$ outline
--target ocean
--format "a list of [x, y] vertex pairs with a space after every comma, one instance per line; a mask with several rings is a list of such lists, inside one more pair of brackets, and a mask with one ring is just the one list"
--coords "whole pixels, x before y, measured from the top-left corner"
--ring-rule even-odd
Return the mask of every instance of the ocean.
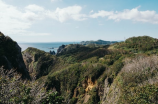
[[42, 50], [46, 52], [50, 52], [50, 50], [53, 51], [57, 52], [57, 50], [59, 47], [59, 46], [63, 45], [74, 44], [78, 44], [81, 42], [54, 42], [50, 43], [18, 43], [22, 50], [23, 51], [27, 49], [28, 47], [32, 47]]

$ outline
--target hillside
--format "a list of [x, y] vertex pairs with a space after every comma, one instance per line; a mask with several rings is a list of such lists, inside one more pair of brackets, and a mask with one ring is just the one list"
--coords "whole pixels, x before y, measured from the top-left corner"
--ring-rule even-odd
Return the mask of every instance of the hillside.
[[[23, 60], [31, 78], [31, 81], [25, 80], [25, 88], [20, 87], [20, 94], [24, 95], [18, 99], [9, 97], [6, 99], [8, 99], [20, 104], [20, 103], [25, 102], [25, 104], [54, 104], [58, 102], [60, 104], [124, 104], [152, 104], [150, 103], [156, 104], [158, 101], [157, 97], [158, 91], [158, 83], [157, 78], [158, 70], [158, 43], [157, 39], [151, 37], [145, 36], [140, 37], [133, 37], [128, 39], [124, 42], [116, 43], [109, 45], [99, 46], [95, 47], [76, 44], [71, 44], [66, 46], [62, 46], [60, 50], [57, 55], [51, 55], [43, 51], [39, 50], [35, 48], [29, 48], [22, 52]], [[10, 84], [7, 84], [0, 79], [1, 84], [5, 84], [11, 86]], [[16, 81], [17, 85], [22, 82], [23, 81], [17, 82]], [[6, 79], [8, 82], [12, 79]], [[14, 94], [15, 97], [19, 95]], [[8, 91], [8, 95], [10, 94]], [[2, 97], [1, 100], [3, 102]]]
[[102, 40], [99, 40], [95, 41], [84, 41], [80, 42], [80, 44], [85, 45], [89, 45], [93, 44], [100, 45], [109, 45], [115, 43], [117, 43], [117, 41], [106, 41]]
[[147, 36], [141, 36], [137, 37], [133, 37], [126, 40], [124, 41], [126, 42], [121, 42], [117, 44], [111, 46], [115, 46], [113, 47], [117, 49], [122, 49], [133, 52], [137, 53], [144, 52], [142, 53], [146, 52], [153, 51], [157, 50], [158, 46], [158, 39], [155, 39], [151, 37]]
[[0, 67], [4, 66], [3, 67], [3, 68], [8, 70], [15, 69], [16, 69], [17, 72], [21, 73], [23, 78], [29, 78], [29, 74], [26, 68], [22, 57], [21, 50], [21, 49], [18, 44], [9, 37], [8, 36], [4, 36], [4, 34], [0, 32]]

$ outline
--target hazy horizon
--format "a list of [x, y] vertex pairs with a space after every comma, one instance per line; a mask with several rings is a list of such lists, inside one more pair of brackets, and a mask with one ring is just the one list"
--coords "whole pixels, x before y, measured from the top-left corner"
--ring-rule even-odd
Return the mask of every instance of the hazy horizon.
[[[78, 43], [83, 41], [62, 41], [50, 42], [25, 42], [27, 41], [23, 42], [25, 41], [18, 42], [17, 40], [17, 43], [62, 43], [63, 42], [67, 43], [71, 42]], [[87, 41], [94, 41], [101, 40], [103, 39], [99, 39], [95, 40], [84, 40]], [[109, 40], [110, 41], [116, 41], [120, 42], [121, 41], [125, 41], [123, 40]], [[107, 40], [103, 40], [103, 41], [107, 41]]]
[[125, 0], [97, 0], [93, 1], [87, 0], [74, 0], [76, 1], [68, 0], [29, 0], [25, 1], [19, 0], [0, 0], [0, 31], [6, 35], [10, 36], [11, 38], [19, 43], [20, 42], [34, 43], [39, 42], [45, 43], [50, 42], [75, 42], [95, 40], [101, 39], [107, 41], [113, 41], [124, 40], [130, 37], [138, 36], [142, 36], [146, 35], [154, 38], [158, 38], [158, 5], [157, 7], [158, 1], [156, 0]]

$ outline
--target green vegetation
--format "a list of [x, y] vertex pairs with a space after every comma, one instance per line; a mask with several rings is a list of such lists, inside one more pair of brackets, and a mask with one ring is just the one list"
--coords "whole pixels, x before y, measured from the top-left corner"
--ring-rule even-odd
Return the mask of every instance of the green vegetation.
[[[57, 92], [49, 91], [47, 91], [43, 88], [45, 87], [41, 85], [36, 82], [32, 81], [32, 82], [25, 80], [20, 80], [21, 76], [17, 73], [14, 73], [13, 75], [14, 70], [9, 70], [11, 71], [3, 72], [6, 71], [2, 68], [0, 68], [0, 97], [1, 101], [0, 103], [5, 104], [29, 104], [33, 103], [40, 104], [55, 104], [57, 103], [62, 104], [63, 100], [63, 96], [62, 98]], [[10, 75], [11, 73], [13, 77], [11, 78], [10, 78], [6, 75], [3, 74], [5, 73]]]
[[136, 53], [140, 52], [144, 52], [142, 53], [147, 52], [151, 50], [156, 50], [156, 52], [158, 52], [157, 47], [158, 49], [158, 39], [155, 39], [151, 37], [145, 36], [140, 37], [142, 36], [138, 37], [133, 37], [128, 39], [124, 42], [119, 43], [114, 46], [115, 48], [119, 49], [130, 50], [128, 51]]
[[122, 70], [119, 76], [122, 81], [122, 83], [120, 86], [120, 88], [124, 94], [125, 95], [122, 95], [120, 99], [120, 103], [125, 102], [129, 103], [133, 102], [134, 104], [137, 103], [151, 104], [151, 103], [155, 104], [157, 101], [157, 93], [158, 95], [157, 88], [158, 88], [157, 86], [158, 82], [154, 80], [157, 78], [158, 70], [157, 72], [158, 67], [158, 63], [157, 56], [151, 56], [145, 57], [141, 56], [143, 57], [137, 57], [131, 60], [128, 60], [126, 63], [126, 64]]
[[[11, 101], [15, 103], [20, 103], [29, 104], [33, 103], [44, 104], [63, 104], [117, 104], [156, 104], [158, 101], [158, 83], [157, 79], [158, 71], [158, 40], [147, 36], [143, 36], [141, 37], [133, 37], [128, 39], [124, 42], [116, 43], [109, 45], [89, 45], [85, 46], [77, 44], [73, 45], [74, 44], [68, 45], [58, 54], [56, 56], [34, 48], [29, 48], [22, 53], [25, 64], [28, 70], [32, 80], [22, 80], [21, 78], [17, 79], [16, 75], [11, 76], [1, 73], [0, 86], [0, 91], [6, 91], [3, 95], [7, 94], [8, 98], [4, 96], [0, 98], [1, 102], [7, 101]], [[6, 48], [0, 46], [1, 55], [5, 55], [9, 57], [10, 54], [5, 51], [9, 46], [14, 48], [14, 44], [11, 45], [8, 40]], [[11, 93], [13, 89], [19, 93]], [[2, 88], [2, 84], [3, 85], [7, 86]]]

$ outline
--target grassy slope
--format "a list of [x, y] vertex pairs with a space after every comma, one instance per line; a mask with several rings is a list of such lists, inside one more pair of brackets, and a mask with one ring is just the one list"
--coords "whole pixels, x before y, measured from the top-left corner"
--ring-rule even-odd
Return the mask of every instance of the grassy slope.
[[[157, 55], [158, 51], [157, 47], [158, 43], [158, 40], [156, 39], [151, 38], [151, 37], [144, 36], [142, 37], [135, 37], [127, 39], [126, 41], [121, 43], [115, 44], [109, 47], [109, 49], [117, 50], [118, 49], [122, 49], [127, 51], [131, 53], [123, 60], [124, 66], [114, 80], [114, 82], [110, 87], [110, 91], [108, 91], [108, 95], [106, 100], [104, 100], [104, 103], [120, 103], [120, 104], [124, 103], [143, 104], [149, 104], [153, 103], [153, 104], [157, 103], [158, 85], [157, 79], [158, 59]], [[115, 92], [115, 98], [114, 96], [113, 92], [114, 94]]]
[[94, 47], [96, 46], [90, 46], [70, 45], [66, 47], [64, 51], [56, 56], [49, 55], [49, 54], [33, 48], [30, 48], [22, 53], [28, 53], [35, 59], [30, 65], [34, 66], [33, 68], [39, 77], [36, 81], [37, 81], [43, 84], [44, 83], [47, 90], [51, 89], [56, 89], [65, 100], [64, 101], [65, 103], [74, 104], [77, 102], [79, 104], [83, 104], [83, 102], [89, 104], [106, 103], [104, 104], [121, 103], [144, 103], [142, 104], [156, 103], [157, 99], [158, 89], [157, 77], [157, 73], [158, 65], [157, 67], [158, 59], [156, 55], [158, 51], [157, 47], [158, 43], [157, 39], [154, 39], [150, 37], [145, 36], [143, 37], [135, 37], [127, 39], [125, 42], [120, 43], [116, 43], [112, 45], [108, 46]]
[[[90, 95], [89, 101], [87, 103], [91, 104], [94, 103], [98, 103], [102, 97], [101, 94], [99, 97], [98, 95], [100, 92], [99, 86], [104, 86], [104, 81], [108, 76], [110, 83], [112, 83], [114, 78], [118, 73], [121, 69], [123, 65], [122, 61], [125, 56], [128, 55], [126, 51], [120, 50], [115, 51], [111, 50], [108, 50], [107, 47], [100, 47], [94, 48], [84, 47], [80, 47], [80, 48], [67, 51], [62, 54], [58, 55], [58, 58], [61, 58], [67, 65], [67, 67], [61, 67], [61, 66], [65, 64], [60, 64], [59, 63], [61, 69], [58, 71], [51, 73], [49, 73], [46, 83], [49, 87], [53, 87], [59, 88], [59, 92], [60, 91], [62, 96], [64, 96], [66, 101], [69, 102], [69, 101], [73, 103], [74, 103], [77, 99], [78, 103], [83, 103], [85, 99], [85, 95]], [[55, 83], [54, 86], [52, 86], [52, 83]]]

